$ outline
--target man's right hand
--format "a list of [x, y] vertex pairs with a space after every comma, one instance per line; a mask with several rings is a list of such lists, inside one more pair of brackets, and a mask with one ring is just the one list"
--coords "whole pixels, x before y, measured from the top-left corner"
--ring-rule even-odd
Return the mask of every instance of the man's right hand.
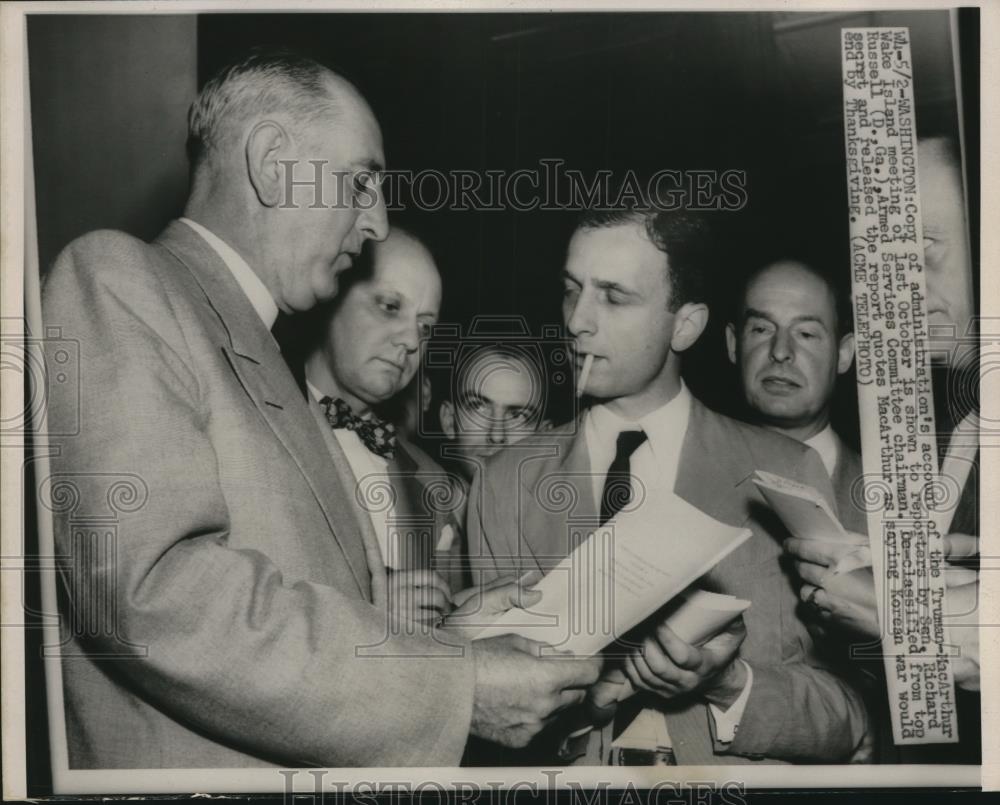
[[473, 735], [510, 747], [522, 748], [562, 710], [583, 700], [587, 688], [597, 680], [601, 669], [601, 657], [578, 657], [568, 654], [540, 656], [544, 644], [515, 635], [504, 635], [471, 642], [476, 668], [476, 680], [471, 729]]

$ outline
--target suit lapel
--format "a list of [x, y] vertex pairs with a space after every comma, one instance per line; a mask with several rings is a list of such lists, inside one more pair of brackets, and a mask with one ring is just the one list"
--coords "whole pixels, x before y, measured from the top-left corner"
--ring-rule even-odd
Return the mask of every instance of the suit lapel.
[[416, 475], [418, 470], [417, 465], [409, 454], [401, 441], [397, 441], [397, 447], [393, 458], [389, 463], [389, 468], [392, 475], [393, 485], [397, 492], [395, 509], [398, 517], [405, 519], [424, 517], [428, 514], [422, 504], [423, 498], [423, 487]]
[[747, 518], [745, 506], [740, 495], [733, 494], [734, 489], [746, 483], [752, 484], [750, 478], [756, 465], [744, 442], [734, 440], [722, 428], [719, 418], [697, 400], [693, 399], [687, 431], [684, 437], [674, 490], [679, 497], [712, 517], [728, 523], [742, 526]]
[[[536, 441], [533, 455], [545, 464], [545, 469], [539, 474], [532, 472], [519, 479], [520, 501], [516, 501], [520, 540], [520, 555], [533, 557], [536, 566], [546, 572], [558, 561], [569, 554], [577, 544], [599, 525], [599, 516], [593, 492], [589, 453], [585, 435], [585, 415], [581, 415], [576, 422], [550, 433]], [[528, 470], [530, 459], [519, 463]], [[537, 520], [530, 514], [533, 510], [541, 515]], [[531, 507], [522, 505], [521, 501], [532, 501]]]
[[330, 426], [320, 405], [310, 397], [308, 404], [309, 411], [316, 422], [333, 465], [337, 495], [337, 510], [347, 514], [340, 518], [351, 523], [353, 529], [345, 529], [350, 535], [344, 548], [353, 570], [366, 591], [370, 589], [373, 596], [377, 596], [379, 583], [385, 573], [385, 568], [372, 520], [363, 505], [364, 494], [359, 494], [358, 484], [349, 462]]
[[[843, 525], [850, 530], [862, 533], [867, 533], [867, 521], [865, 512], [854, 500], [853, 486], [863, 474], [860, 458], [834, 433], [837, 452], [837, 458], [831, 479], [838, 517]], [[858, 491], [858, 501], [862, 498], [860, 489]]]
[[419, 467], [407, 451], [403, 442], [399, 439], [393, 459], [389, 463], [390, 478], [396, 494], [394, 507], [398, 536], [400, 556], [405, 569], [425, 569], [431, 567], [435, 535], [439, 530], [437, 519], [425, 504], [425, 486], [419, 478]]
[[316, 448], [316, 423], [276, 343], [223, 261], [195, 231], [182, 222], [172, 222], [157, 241], [187, 267], [201, 287], [227, 334], [227, 339], [219, 346], [240, 383], [264, 419], [296, 463], [313, 492], [334, 537], [344, 553], [362, 593], [367, 595], [369, 590], [364, 551], [356, 530], [348, 526], [354, 519], [342, 517], [347, 497], [325, 454]]

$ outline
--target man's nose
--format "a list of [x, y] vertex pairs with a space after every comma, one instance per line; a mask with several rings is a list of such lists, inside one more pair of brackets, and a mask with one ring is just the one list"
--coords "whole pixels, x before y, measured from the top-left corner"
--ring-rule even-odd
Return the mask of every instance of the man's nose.
[[393, 344], [404, 349], [408, 353], [416, 352], [420, 344], [420, 328], [416, 321], [411, 322], [401, 322], [393, 334]]
[[368, 206], [362, 210], [358, 218], [357, 227], [364, 238], [376, 241], [385, 241], [389, 231], [389, 225], [382, 187], [378, 187], [375, 191], [373, 198], [369, 196]]
[[577, 337], [583, 334], [592, 335], [596, 330], [596, 323], [593, 306], [586, 294], [581, 293], [574, 302], [570, 303], [565, 312], [566, 328], [573, 337]]
[[504, 445], [508, 442], [507, 427], [507, 422], [505, 416], [505, 410], [496, 406], [492, 406], [490, 413], [490, 418], [487, 438], [490, 445]]
[[791, 360], [794, 354], [793, 345], [790, 337], [788, 333], [779, 330], [774, 335], [771, 341], [770, 354], [771, 360], [778, 363], [782, 363]]

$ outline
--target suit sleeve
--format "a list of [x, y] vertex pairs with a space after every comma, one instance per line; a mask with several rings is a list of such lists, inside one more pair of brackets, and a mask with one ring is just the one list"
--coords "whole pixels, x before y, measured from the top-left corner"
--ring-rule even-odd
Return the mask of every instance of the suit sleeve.
[[[734, 739], [731, 743], [715, 742], [715, 752], [755, 757], [814, 762], [844, 762], [861, 746], [869, 727], [866, 710], [860, 693], [843, 678], [832, 671], [819, 656], [807, 630], [797, 615], [798, 599], [795, 589], [783, 576], [779, 599], [780, 610], [772, 615], [781, 619], [781, 663], [771, 664], [748, 661], [753, 668], [753, 686]], [[795, 477], [813, 485], [831, 499], [829, 480], [815, 451], [804, 451]]]
[[[89, 657], [113, 660], [105, 663], [119, 684], [174, 719], [216, 741], [272, 762], [328, 766], [458, 765], [471, 720], [474, 670], [468, 646], [446, 647], [425, 636], [388, 634], [384, 612], [354, 592], [309, 582], [288, 583], [267, 555], [230, 546], [230, 523], [213, 444], [206, 429], [213, 414], [204, 403], [204, 377], [191, 355], [168, 290], [151, 267], [150, 247], [119, 234], [95, 233], [70, 245], [50, 272], [44, 294], [46, 324], [80, 343], [80, 434], [64, 442], [54, 470], [71, 480], [81, 501], [106, 494], [107, 474], [130, 474], [149, 491], [145, 501], [120, 515], [117, 544], [106, 554], [78, 562], [67, 514], [57, 512], [53, 521], [59, 554], [72, 555], [74, 567], [62, 576]], [[68, 421], [76, 407], [75, 395], [56, 391], [49, 402], [50, 422]], [[357, 656], [360, 646], [384, 647], [383, 656]], [[96, 593], [106, 591], [108, 605], [94, 606]]]

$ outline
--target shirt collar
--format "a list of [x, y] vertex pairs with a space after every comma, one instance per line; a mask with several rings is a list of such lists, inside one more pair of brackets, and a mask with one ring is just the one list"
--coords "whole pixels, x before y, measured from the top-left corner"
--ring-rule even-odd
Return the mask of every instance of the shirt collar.
[[823, 430], [803, 442], [819, 454], [828, 475], [833, 476], [838, 456], [838, 448], [837, 439], [831, 425], [829, 423]]
[[587, 414], [595, 437], [604, 447], [609, 445], [613, 457], [617, 435], [624, 430], [643, 430], [646, 434], [654, 457], [661, 459], [679, 452], [678, 447], [686, 432], [689, 419], [692, 399], [691, 395], [685, 384], [681, 380], [679, 392], [667, 403], [637, 420], [628, 420], [615, 413], [603, 404], [593, 406]]
[[179, 219], [201, 236], [223, 261], [246, 296], [263, 323], [270, 330], [276, 321], [279, 311], [277, 305], [263, 282], [240, 255], [227, 243], [204, 226], [186, 217]]
[[[329, 397], [332, 399], [344, 399], [338, 393], [326, 393], [322, 391], [307, 378], [305, 380], [306, 388], [311, 398], [319, 404], [324, 398]], [[364, 419], [368, 419], [374, 416], [373, 412], [369, 409], [367, 413], [362, 415], [358, 414], [359, 418]]]
[[317, 403], [321, 401], [325, 395], [315, 386], [306, 378], [305, 384], [310, 395]]

